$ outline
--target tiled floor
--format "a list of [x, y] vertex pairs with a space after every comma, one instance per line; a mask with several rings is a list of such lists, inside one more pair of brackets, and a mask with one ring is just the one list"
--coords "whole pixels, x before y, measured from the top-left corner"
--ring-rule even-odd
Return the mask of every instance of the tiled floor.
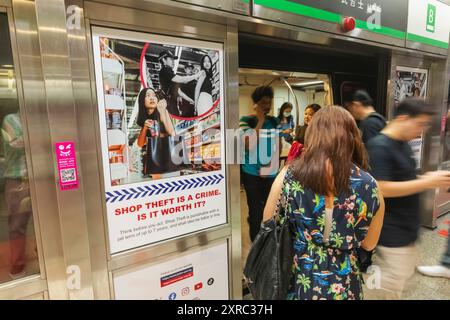
[[[438, 227], [434, 230], [422, 227], [420, 240], [418, 244], [419, 250], [419, 263], [422, 265], [431, 265], [438, 264], [445, 249], [448, 240], [439, 234], [440, 230], [449, 230], [449, 225], [444, 223], [450, 220], [450, 214], [446, 214], [438, 219]], [[416, 287], [404, 293], [404, 300], [421, 300], [425, 299], [430, 300], [434, 300], [441, 299], [450, 300], [450, 279], [436, 278], [432, 278], [424, 276], [416, 272], [412, 280], [416, 283]]]
[[[450, 221], [450, 213], [438, 219], [438, 227], [434, 230], [422, 227], [420, 240], [418, 244], [420, 254], [419, 263], [422, 265], [431, 265], [439, 263], [442, 254], [446, 247], [447, 239], [438, 234], [440, 230], [448, 230], [449, 226], [446, 222]], [[416, 272], [412, 279], [416, 286], [405, 292], [403, 299], [408, 300], [434, 300], [441, 299], [450, 300], [450, 280], [441, 278], [432, 278], [423, 276]], [[251, 244], [248, 233], [247, 215], [248, 213], [245, 192], [241, 190], [241, 210], [242, 232], [242, 265], [243, 267]], [[243, 299], [251, 299], [251, 295], [246, 295]]]

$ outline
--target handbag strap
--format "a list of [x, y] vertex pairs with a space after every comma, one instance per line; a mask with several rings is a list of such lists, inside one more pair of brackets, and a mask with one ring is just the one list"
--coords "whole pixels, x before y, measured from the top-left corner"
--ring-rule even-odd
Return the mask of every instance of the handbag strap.
[[276, 206], [276, 208], [272, 216], [272, 218], [277, 218], [286, 217], [288, 216], [287, 212], [288, 208], [288, 197], [286, 193], [285, 192], [285, 187], [287, 182], [287, 178], [290, 169], [287, 169], [287, 170], [283, 179], [283, 182]]

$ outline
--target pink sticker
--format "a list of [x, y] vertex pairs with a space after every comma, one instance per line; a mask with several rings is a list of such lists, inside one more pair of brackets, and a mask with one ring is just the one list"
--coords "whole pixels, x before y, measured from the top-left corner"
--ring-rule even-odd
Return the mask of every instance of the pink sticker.
[[55, 144], [56, 152], [56, 156], [58, 167], [59, 180], [60, 190], [62, 191], [67, 190], [74, 189], [78, 188], [78, 177], [76, 159], [75, 146], [73, 142], [59, 142]]

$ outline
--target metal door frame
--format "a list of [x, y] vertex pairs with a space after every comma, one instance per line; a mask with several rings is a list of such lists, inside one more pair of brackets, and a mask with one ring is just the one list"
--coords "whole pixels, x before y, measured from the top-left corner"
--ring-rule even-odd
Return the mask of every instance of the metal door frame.
[[[403, 52], [393, 51], [391, 59], [391, 73], [389, 79], [387, 101], [388, 112], [387, 114], [389, 119], [393, 118], [394, 88], [394, 81], [396, 74], [396, 67], [401, 66], [415, 68], [428, 69], [427, 100], [431, 102], [436, 114], [435, 117], [441, 119], [444, 107], [443, 104], [445, 100], [444, 94], [446, 93], [445, 87], [449, 83], [445, 81], [446, 77], [446, 61], [445, 57], [432, 57], [428, 55], [424, 55], [419, 52], [407, 54]], [[421, 164], [420, 173], [437, 170], [441, 164], [441, 146], [433, 146], [432, 140], [439, 140], [442, 144], [440, 127], [441, 121], [434, 121], [429, 131], [424, 135], [421, 153]], [[435, 205], [436, 195], [437, 190], [425, 190], [421, 195], [420, 209], [422, 224], [427, 227], [436, 228], [436, 220], [438, 216], [438, 211]]]
[[21, 69], [18, 52], [16, 30], [15, 26], [11, 1], [7, 0], [0, 0], [0, 13], [6, 13], [8, 20], [11, 50], [12, 52], [16, 85], [17, 97], [23, 130], [27, 167], [30, 185], [34, 229], [36, 240], [40, 273], [35, 275], [28, 276], [21, 279], [9, 281], [0, 285], [0, 300], [5, 299], [26, 299], [30, 298], [39, 299], [47, 299], [48, 297], [46, 276], [41, 233], [39, 208], [36, 193], [37, 184], [34, 176], [30, 142], [29, 117], [25, 106], [22, 79]]

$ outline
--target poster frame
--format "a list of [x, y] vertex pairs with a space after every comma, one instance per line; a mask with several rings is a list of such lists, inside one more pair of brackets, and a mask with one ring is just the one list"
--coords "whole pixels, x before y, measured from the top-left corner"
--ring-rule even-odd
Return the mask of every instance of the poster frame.
[[[125, 254], [147, 247], [151, 247], [168, 241], [172, 241], [185, 238], [197, 234], [202, 234], [210, 230], [214, 230], [229, 226], [231, 217], [228, 209], [229, 205], [228, 194], [229, 186], [226, 161], [226, 144], [224, 131], [226, 127], [227, 111], [225, 107], [227, 99], [227, 91], [225, 86], [226, 76], [226, 52], [225, 54], [226, 39], [209, 39], [205, 40], [201, 39], [183, 37], [177, 34], [168, 34], [162, 33], [157, 30], [147, 32], [147, 30], [130, 30], [126, 28], [118, 28], [116, 25], [90, 24], [90, 37], [89, 42], [93, 67], [92, 74], [92, 79], [93, 93], [96, 99], [96, 117], [98, 129], [99, 152], [102, 159], [98, 159], [101, 163], [102, 183], [105, 193], [109, 188], [109, 176], [104, 174], [109, 172], [109, 167], [104, 160], [104, 147], [105, 137], [101, 130], [103, 127], [104, 117], [99, 112], [103, 104], [99, 96], [98, 86], [96, 73], [100, 69], [95, 68], [96, 58], [94, 50], [96, 50], [94, 41], [100, 34], [110, 38], [124, 38], [128, 35], [132, 35], [130, 41], [138, 41], [135, 36], [145, 38], [156, 37], [159, 39], [179, 39], [184, 46], [202, 44], [200, 47], [220, 51], [221, 63], [221, 74], [220, 78], [221, 82], [221, 131], [222, 132], [221, 151], [222, 166], [219, 172], [223, 174], [224, 178], [222, 182], [225, 194], [223, 196], [223, 214], [225, 221], [222, 223], [210, 226], [185, 233], [179, 234], [173, 237], [161, 239], [123, 250], [112, 252], [109, 234], [108, 210], [105, 201], [103, 201], [104, 209], [104, 218], [106, 229], [106, 241], [109, 259], [113, 256]], [[208, 175], [217, 171], [211, 172], [202, 172], [191, 175], [185, 177], [195, 177], [203, 174]], [[131, 184], [126, 184], [117, 186], [111, 187], [113, 189], [133, 185]], [[160, 179], [164, 182], [175, 180], [174, 178]]]
[[[232, 253], [231, 252], [231, 237], [226, 237], [224, 238], [220, 238], [209, 242], [205, 245], [200, 245], [188, 248], [182, 252], [174, 252], [170, 254], [161, 256], [154, 259], [150, 261], [146, 261], [129, 265], [125, 267], [114, 270], [110, 273], [110, 283], [111, 297], [115, 300], [116, 293], [115, 291], [114, 278], [117, 276], [125, 275], [144, 268], [156, 266], [170, 261], [178, 257], [197, 253], [201, 251], [205, 250], [224, 244], [226, 245], [227, 261], [230, 262]], [[228, 283], [231, 284], [232, 282], [232, 266], [229, 262], [226, 267], [228, 272], [227, 271]], [[229, 284], [228, 289], [228, 294], [229, 300], [232, 296], [232, 288]]]

